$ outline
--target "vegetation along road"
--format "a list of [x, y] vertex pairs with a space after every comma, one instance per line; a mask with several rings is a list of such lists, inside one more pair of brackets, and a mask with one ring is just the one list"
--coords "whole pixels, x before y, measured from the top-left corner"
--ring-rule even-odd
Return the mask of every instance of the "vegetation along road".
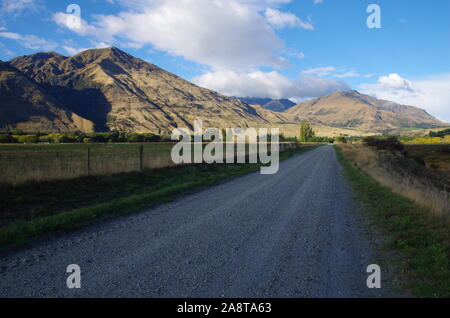
[[[282, 161], [279, 173], [274, 175], [249, 174], [158, 206], [138, 214], [108, 221], [70, 235], [43, 240], [28, 249], [12, 253], [0, 260], [0, 296], [85, 297], [89, 296], [162, 297], [353, 297], [389, 296], [389, 283], [383, 283], [382, 289], [367, 289], [367, 265], [378, 263], [375, 244], [368, 234], [364, 213], [352, 198], [352, 192], [342, 173], [332, 146], [324, 146]], [[78, 264], [81, 270], [81, 289], [68, 289], [66, 282], [69, 275], [65, 270], [69, 264]]]

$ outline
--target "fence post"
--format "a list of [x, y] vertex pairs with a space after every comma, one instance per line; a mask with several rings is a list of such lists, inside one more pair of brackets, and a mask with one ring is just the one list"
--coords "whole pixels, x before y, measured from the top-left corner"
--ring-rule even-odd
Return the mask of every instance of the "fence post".
[[144, 160], [143, 156], [144, 150], [144, 146], [142, 145], [140, 145], [139, 150], [139, 168], [140, 172], [143, 172], [144, 168], [144, 164], [143, 160]]
[[87, 147], [87, 175], [90, 176], [91, 174], [91, 167], [90, 167], [91, 165], [90, 158], [91, 160], [90, 155], [90, 147]]

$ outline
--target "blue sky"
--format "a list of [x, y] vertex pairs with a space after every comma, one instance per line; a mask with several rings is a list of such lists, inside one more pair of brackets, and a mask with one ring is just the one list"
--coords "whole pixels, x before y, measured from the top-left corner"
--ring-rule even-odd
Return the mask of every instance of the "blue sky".
[[[0, 60], [8, 60], [15, 56], [42, 51], [54, 51], [66, 55], [72, 55], [82, 50], [113, 45], [191, 81], [226, 94], [278, 98], [289, 98], [299, 101], [318, 96], [340, 89], [354, 89], [381, 98], [421, 107], [443, 120], [450, 121], [450, 24], [449, 19], [450, 1], [446, 0], [270, 0], [81, 0], [64, 1], [34, 0], [3, 0], [0, 4]], [[377, 4], [381, 10], [381, 28], [369, 29], [366, 22], [370, 14], [366, 10], [371, 3]], [[75, 29], [66, 21], [72, 17], [65, 11], [71, 2], [81, 7], [81, 26]]]

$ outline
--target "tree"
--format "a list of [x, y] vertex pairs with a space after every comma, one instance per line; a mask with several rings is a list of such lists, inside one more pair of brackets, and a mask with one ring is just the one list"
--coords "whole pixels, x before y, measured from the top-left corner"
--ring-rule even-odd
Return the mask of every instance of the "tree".
[[131, 143], [138, 143], [143, 142], [145, 141], [143, 136], [139, 134], [130, 134], [128, 137], [128, 141]]
[[1, 135], [0, 136], [0, 143], [14, 143], [15, 141], [15, 139], [9, 134], [3, 134]]
[[307, 142], [311, 140], [311, 139], [315, 137], [315, 133], [312, 128], [308, 122], [309, 121], [303, 120], [300, 126], [300, 142]]
[[39, 142], [39, 138], [35, 135], [22, 135], [18, 137], [18, 142], [21, 143], [26, 144], [31, 143], [35, 143]]

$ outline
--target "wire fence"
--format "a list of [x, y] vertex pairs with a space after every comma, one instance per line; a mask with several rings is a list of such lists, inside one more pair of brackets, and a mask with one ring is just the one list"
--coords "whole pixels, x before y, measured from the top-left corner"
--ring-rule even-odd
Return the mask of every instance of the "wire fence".
[[[19, 149], [0, 148], [0, 184], [7, 185], [16, 185], [31, 181], [43, 181], [72, 179], [84, 176], [110, 175], [120, 173], [138, 172], [147, 169], [158, 169], [176, 166], [171, 157], [172, 145], [129, 145], [120, 147], [120, 145], [93, 145], [85, 147], [69, 147], [59, 150], [58, 146], [33, 148], [33, 146], [23, 146]], [[281, 143], [279, 151], [284, 151], [298, 147], [295, 143]]]

